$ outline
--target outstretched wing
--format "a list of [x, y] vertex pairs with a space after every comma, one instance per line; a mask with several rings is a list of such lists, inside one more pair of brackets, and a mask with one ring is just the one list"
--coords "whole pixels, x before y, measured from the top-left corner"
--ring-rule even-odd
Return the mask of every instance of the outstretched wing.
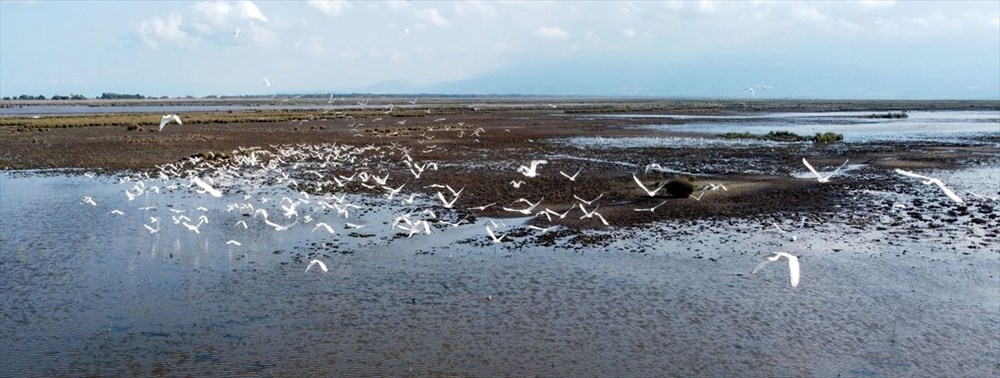
[[939, 180], [934, 180], [934, 184], [940, 187], [949, 198], [958, 203], [964, 203], [964, 201], [955, 193], [951, 190], [945, 186], [943, 182]]
[[925, 176], [924, 176], [907, 171], [900, 169], [896, 168], [894, 171], [899, 174], [910, 177], [925, 180], [933, 180], [935, 179]]
[[785, 253], [782, 255], [787, 258], [789, 267], [790, 283], [792, 287], [797, 287], [798, 283], [799, 283], [800, 273], [798, 258], [795, 256]]
[[820, 175], [810, 163], [804, 158], [803, 157], [802, 161], [807, 168], [819, 179], [824, 179], [824, 177]]

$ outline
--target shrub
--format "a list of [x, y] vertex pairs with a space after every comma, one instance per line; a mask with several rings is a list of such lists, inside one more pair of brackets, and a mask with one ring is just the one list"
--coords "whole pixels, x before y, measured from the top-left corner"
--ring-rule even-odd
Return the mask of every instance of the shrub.
[[670, 195], [676, 198], [686, 198], [694, 192], [694, 187], [692, 183], [686, 180], [678, 179], [670, 179], [666, 184], [664, 188]]

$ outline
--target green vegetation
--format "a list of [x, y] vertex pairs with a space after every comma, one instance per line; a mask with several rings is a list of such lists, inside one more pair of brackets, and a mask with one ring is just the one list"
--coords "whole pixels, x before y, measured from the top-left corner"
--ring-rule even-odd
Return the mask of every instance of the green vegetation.
[[146, 97], [142, 95], [138, 94], [126, 94], [110, 93], [106, 92], [101, 94], [97, 99], [108, 99], [112, 100], [127, 99], [145, 99]]
[[817, 143], [826, 143], [839, 142], [843, 141], [843, 135], [838, 133], [829, 132], [823, 133], [818, 133], [814, 136], [810, 137], [806, 136], [802, 136], [788, 131], [771, 131], [766, 134], [753, 134], [749, 132], [732, 132], [718, 135], [727, 139], [750, 139], [765, 140], [787, 142], [798, 142], [811, 141]]
[[867, 118], [880, 119], [901, 119], [908, 118], [908, 114], [904, 110], [899, 112], [875, 113], [868, 115]]

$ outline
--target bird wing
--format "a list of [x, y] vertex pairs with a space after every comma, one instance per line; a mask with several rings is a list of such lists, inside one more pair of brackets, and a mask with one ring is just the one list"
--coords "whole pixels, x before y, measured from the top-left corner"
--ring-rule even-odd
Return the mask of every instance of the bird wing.
[[172, 119], [178, 123], [180, 125], [182, 125], [183, 124], [179, 116], [175, 114], [176, 115], [172, 115]]
[[791, 287], [797, 287], [800, 277], [800, 271], [799, 262], [797, 257], [786, 253], [782, 253], [781, 255], [788, 259], [790, 280]]
[[824, 179], [824, 177], [820, 175], [808, 161], [804, 158], [803, 157], [802, 161], [807, 168], [819, 179]]
[[634, 181], [642, 188], [645, 192], [650, 193], [650, 192], [646, 186], [639, 180], [635, 174], [633, 174]]
[[940, 187], [949, 198], [960, 204], [964, 202], [958, 195], [951, 190], [945, 186], [943, 182], [939, 180], [934, 180], [933, 183]]
[[166, 116], [163, 116], [159, 125], [159, 128], [162, 132], [163, 127], [170, 121], [170, 118]]
[[894, 171], [899, 174], [910, 177], [926, 180], [935, 180], [935, 179], [917, 174], [897, 168]]
[[766, 258], [765, 259], [761, 261], [756, 265], [751, 274], [754, 274], [759, 270], [770, 262], [771, 262], [771, 260]]

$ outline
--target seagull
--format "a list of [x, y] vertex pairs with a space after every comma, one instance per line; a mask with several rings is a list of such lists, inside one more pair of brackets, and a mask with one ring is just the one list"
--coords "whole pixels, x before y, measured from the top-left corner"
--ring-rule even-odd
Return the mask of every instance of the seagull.
[[268, 87], [272, 86], [271, 85], [271, 83], [267, 77], [263, 78], [263, 83]]
[[565, 211], [566, 212], [560, 213], [556, 212], [547, 208], [543, 210], [545, 212], [549, 214], [557, 216], [560, 219], [564, 219], [569, 213], [571, 211], [577, 206], [577, 204], [573, 204], [570, 208]]
[[575, 181], [576, 178], [582, 170], [582, 168], [580, 168], [575, 174], [571, 175], [569, 175], [560, 170], [559, 173], [563, 176], [567, 178], [571, 181]]
[[125, 214], [121, 211], [117, 209], [115, 209], [110, 212], [110, 213], [116, 215], [123, 215]]
[[772, 222], [772, 224], [778, 231], [784, 235], [789, 237], [791, 241], [796, 241], [797, 239], [797, 235], [793, 235], [781, 229], [776, 223]]
[[519, 198], [518, 200], [514, 201], [514, 203], [523, 202], [527, 203], [529, 207], [522, 209], [514, 209], [506, 207], [503, 207], [503, 210], [511, 212], [518, 212], [526, 215], [530, 215], [531, 211], [541, 203], [544, 199], [544, 197], [537, 202], [533, 204], [529, 201], [523, 198]]
[[317, 224], [312, 231], [313, 232], [320, 228], [324, 228], [328, 233], [333, 234], [336, 232], [327, 224], [322, 222], [319, 223], [317, 223]]
[[755, 95], [754, 89], [752, 87], [748, 87], [744, 89], [744, 92], [749, 92], [751, 97], [754, 97]]
[[345, 222], [345, 228], [359, 229], [367, 226], [368, 225], [359, 224], [355, 224], [347, 222]]
[[241, 33], [241, 29], [237, 27], [234, 32], [234, 39], [239, 37], [240, 31]]
[[193, 225], [187, 222], [182, 222], [181, 224], [189, 230], [192, 231], [197, 234], [200, 234], [199, 228], [202, 224], [206, 222], [206, 219], [202, 218], [197, 224]]
[[91, 197], [87, 196], [89, 197], [84, 197], [82, 203], [91, 204], [89, 205], [95, 206], [97, 205], [95, 201]]
[[895, 169], [896, 173], [906, 176], [916, 178], [923, 180], [923, 184], [928, 185], [932, 184], [936, 185], [951, 199], [960, 204], [965, 202], [956, 194], [951, 190], [945, 186], [944, 182], [939, 179], [929, 177], [920, 175], [907, 171], [899, 169]]
[[825, 176], [820, 175], [810, 163], [804, 158], [802, 160], [804, 164], [810, 171], [812, 173], [816, 176], [818, 181], [822, 183], [829, 182], [830, 177], [831, 177], [838, 173], [840, 169], [846, 165], [849, 160], [845, 160], [845, 162], [837, 168], [831, 173]]
[[659, 191], [667, 184], [665, 183], [661, 185], [657, 188], [655, 190], [651, 191], [639, 180], [635, 174], [633, 174], [634, 181], [647, 193], [649, 197], [654, 197], [658, 191]]
[[439, 190], [437, 193], [438, 198], [440, 199], [443, 204], [445, 208], [452, 208], [452, 207], [457, 200], [458, 198], [457, 194], [450, 202], [446, 200], [445, 201], [444, 195]]
[[602, 198], [604, 193], [601, 193], [600, 195], [592, 200], [587, 201], [581, 198], [576, 195], [573, 195], [574, 198], [585, 204], [589, 206], [590, 205], [594, 202], [601, 198]]
[[665, 200], [664, 201], [657, 205], [650, 208], [633, 209], [635, 210], [633, 211], [639, 212], [646, 211], [651, 212], [655, 212], [656, 209], [665, 204], [669, 201]]
[[232, 245], [241, 246], [241, 243], [235, 240], [230, 240], [225, 243], [228, 245]]
[[517, 170], [517, 172], [521, 173], [527, 177], [537, 177], [537, 169], [540, 164], [545, 164], [549, 163], [545, 160], [532, 160], [528, 166], [521, 165]]
[[485, 227], [487, 233], [492, 239], [494, 243], [500, 243], [503, 238], [507, 235], [506, 233], [497, 237], [493, 231], [489, 226]]
[[545, 233], [553, 230], [559, 227], [558, 226], [558, 225], [542, 228], [544, 227], [541, 227], [532, 225], [528, 225], [528, 228], [540, 231], [541, 233]]
[[296, 221], [290, 224], [286, 225], [283, 226], [270, 221], [266, 217], [265, 220], [264, 220], [266, 224], [272, 227], [277, 231], [283, 231], [287, 230], [292, 226], [298, 223]]
[[161, 132], [165, 125], [166, 125], [172, 121], [176, 122], [177, 124], [182, 125], [182, 122], [179, 116], [175, 114], [171, 114], [167, 115], [164, 115], [161, 117], [161, 121], [159, 125], [159, 129]]
[[587, 212], [581, 203], [580, 207], [584, 214], [584, 215], [580, 217], [580, 219], [591, 218], [595, 216], [596, 215], [605, 226], [609, 226], [609, 224], [605, 219], [600, 213], [597, 213], [597, 208], [599, 208], [599, 206], [595, 207], [593, 211]]
[[700, 201], [701, 197], [702, 198], [705, 193], [705, 192], [703, 189], [700, 194], [696, 197], [692, 194], [693, 195], [689, 195], [689, 197], [696, 200], [696, 201]]
[[786, 252], [774, 252], [765, 256], [765, 259], [760, 262], [754, 269], [751, 274], [754, 274], [765, 265], [770, 262], [776, 261], [783, 257], [787, 259], [789, 266], [790, 282], [792, 287], [796, 287], [798, 284], [800, 275], [798, 258], [797, 257]]
[[320, 269], [324, 272], [328, 272], [328, 270], [325, 264], [321, 261], [317, 259], [312, 259], [314, 260], [311, 260], [305, 271], [306, 272], [314, 265], [319, 265]]
[[155, 229], [153, 228], [149, 225], [144, 224], [144, 226], [151, 234], [154, 233], [158, 232], [160, 229], [160, 219], [157, 217], [151, 217], [151, 223], [153, 223], [157, 224], [157, 228]]
[[235, 223], [234, 226], [235, 227], [242, 225], [244, 229], [247, 229], [248, 227], [247, 223], [245, 221], [241, 220]]
[[483, 211], [492, 206], [496, 204], [496, 202], [476, 207], [471, 207], [467, 209], [469, 210], [476, 210]]
[[727, 187], [725, 187], [722, 183], [718, 184], [708, 183], [707, 185], [702, 188], [702, 190], [713, 190], [711, 191], [719, 190], [728, 191]]
[[526, 182], [522, 180], [517, 180], [519, 181], [511, 181], [510, 183], [514, 188], [518, 188]]
[[222, 192], [212, 187], [197, 177], [193, 177], [190, 181], [194, 183], [205, 190], [202, 192], [207, 192], [212, 196], [217, 198], [222, 197]]

